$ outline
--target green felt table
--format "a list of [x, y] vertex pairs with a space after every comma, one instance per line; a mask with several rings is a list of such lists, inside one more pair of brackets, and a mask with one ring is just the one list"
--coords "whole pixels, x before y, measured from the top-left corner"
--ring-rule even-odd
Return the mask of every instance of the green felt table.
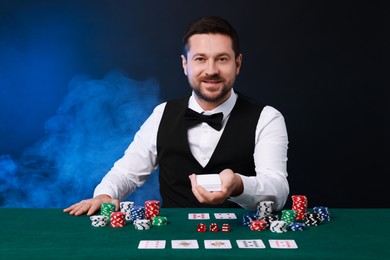
[[[239, 259], [236, 257], [245, 257], [259, 259], [390, 259], [390, 209], [330, 209], [332, 220], [317, 226], [309, 227], [302, 232], [273, 233], [269, 230], [263, 231], [252, 231], [246, 226], [242, 226], [242, 215], [251, 212], [241, 209], [162, 209], [160, 215], [167, 216], [169, 223], [165, 226], [154, 226], [148, 230], [136, 230], [131, 223], [122, 228], [102, 227], [92, 227], [90, 219], [86, 216], [74, 217], [62, 212], [62, 209], [24, 209], [0, 208], [0, 217], [2, 225], [0, 231], [0, 259], [140, 259], [197, 259], [201, 258], [210, 259]], [[212, 222], [219, 224], [229, 223], [231, 227], [231, 232], [209, 232], [201, 233], [196, 231], [197, 224], [202, 222], [208, 225]], [[266, 249], [239, 249], [236, 243], [236, 239], [260, 239], [265, 243]], [[197, 239], [200, 249], [172, 249], [170, 241], [175, 239]], [[299, 249], [272, 249], [269, 244], [269, 239], [292, 239], [296, 241]], [[204, 244], [205, 239], [229, 239], [232, 245], [232, 249], [205, 249]], [[139, 240], [166, 240], [166, 249], [138, 249]], [[237, 216], [237, 220], [215, 220], [213, 213], [221, 213], [234, 212]], [[210, 213], [210, 220], [188, 220], [188, 213]]]

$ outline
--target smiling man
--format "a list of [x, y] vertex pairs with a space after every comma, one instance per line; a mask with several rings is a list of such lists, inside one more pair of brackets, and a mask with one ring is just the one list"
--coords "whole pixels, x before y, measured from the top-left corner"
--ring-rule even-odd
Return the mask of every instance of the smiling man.
[[[287, 152], [288, 138], [283, 116], [275, 108], [256, 103], [234, 91], [236, 76], [240, 73], [242, 58], [237, 33], [227, 21], [218, 17], [203, 17], [191, 23], [184, 36], [184, 50], [181, 57], [183, 69], [192, 89], [192, 95], [158, 105], [139, 130], [122, 158], [118, 160], [96, 188], [93, 197], [72, 205], [63, 211], [73, 215], [94, 214], [103, 202], [114, 202], [118, 210], [120, 201], [125, 199], [146, 181], [151, 172], [159, 168], [160, 191], [163, 207], [241, 207], [254, 210], [260, 201], [273, 201], [274, 210], [281, 210], [286, 202], [289, 192], [287, 177]], [[217, 173], [221, 181], [221, 191], [208, 191], [198, 184], [196, 175]]]

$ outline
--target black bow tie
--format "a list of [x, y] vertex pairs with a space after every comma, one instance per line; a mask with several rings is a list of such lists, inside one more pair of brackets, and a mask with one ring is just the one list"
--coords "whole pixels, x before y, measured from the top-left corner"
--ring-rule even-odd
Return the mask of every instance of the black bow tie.
[[185, 115], [186, 124], [187, 128], [192, 127], [201, 123], [204, 122], [208, 124], [216, 130], [219, 131], [221, 130], [222, 126], [223, 113], [222, 112], [210, 115], [206, 115], [198, 113], [191, 109], [187, 108]]

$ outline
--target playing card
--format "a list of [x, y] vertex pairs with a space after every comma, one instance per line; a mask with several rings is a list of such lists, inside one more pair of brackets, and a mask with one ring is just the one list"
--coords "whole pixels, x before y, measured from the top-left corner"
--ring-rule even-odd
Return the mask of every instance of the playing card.
[[138, 246], [138, 249], [164, 249], [166, 244], [166, 240], [141, 240]]
[[171, 243], [172, 249], [197, 249], [199, 248], [197, 240], [172, 240]]
[[203, 219], [210, 219], [210, 217], [209, 213], [189, 213], [188, 215], [188, 219], [194, 219], [192, 220]]
[[206, 249], [230, 249], [232, 248], [231, 244], [229, 240], [204, 240], [204, 244]]
[[214, 213], [215, 218], [218, 219], [237, 219], [236, 215], [234, 214], [236, 213]]
[[197, 179], [197, 183], [201, 186], [208, 191], [221, 191], [221, 181], [219, 175], [220, 174], [204, 174], [200, 175], [196, 175]]
[[271, 248], [288, 249], [294, 249], [299, 248], [294, 240], [269, 240], [269, 243]]
[[258, 239], [254, 239], [256, 240], [236, 240], [237, 244], [239, 248], [256, 249], [262, 249], [266, 248], [262, 240]]

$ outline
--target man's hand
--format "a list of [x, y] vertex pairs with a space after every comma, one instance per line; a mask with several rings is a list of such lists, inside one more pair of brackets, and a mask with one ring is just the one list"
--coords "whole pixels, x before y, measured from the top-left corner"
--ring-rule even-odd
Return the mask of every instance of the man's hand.
[[83, 200], [81, 202], [74, 204], [67, 208], [62, 211], [73, 215], [78, 216], [86, 213], [89, 216], [93, 215], [97, 210], [99, 210], [102, 203], [114, 203], [116, 208], [115, 211], [118, 211], [119, 207], [119, 201], [115, 199], [112, 199], [110, 196], [106, 195], [99, 195], [94, 198]]
[[190, 175], [189, 177], [191, 181], [193, 195], [197, 198], [200, 203], [216, 205], [223, 203], [229, 196], [236, 196], [240, 195], [243, 191], [243, 184], [240, 176], [229, 169], [226, 169], [219, 173], [221, 181], [221, 191], [217, 192], [210, 192], [204, 189], [204, 188], [197, 184], [196, 179], [196, 175], [194, 174]]

